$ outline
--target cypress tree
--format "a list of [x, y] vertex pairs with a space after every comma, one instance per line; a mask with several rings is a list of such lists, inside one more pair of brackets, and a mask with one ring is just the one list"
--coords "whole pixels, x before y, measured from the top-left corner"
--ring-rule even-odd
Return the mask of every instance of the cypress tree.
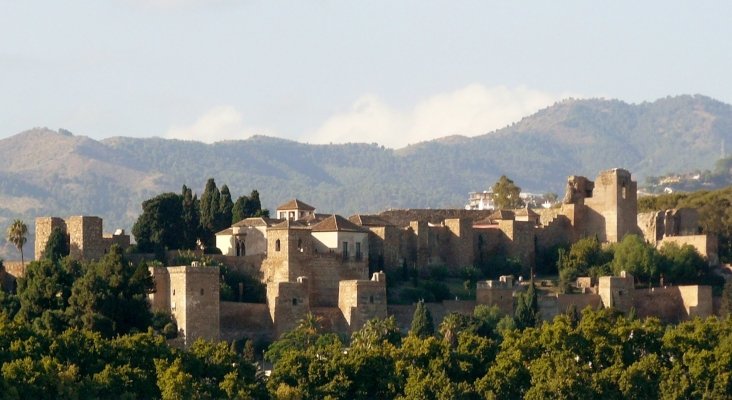
[[225, 183], [220, 190], [219, 209], [216, 218], [215, 231], [225, 229], [231, 225], [232, 221], [232, 210], [234, 205], [232, 199], [228, 186]]
[[216, 185], [214, 178], [209, 178], [200, 199], [200, 221], [201, 233], [200, 231], [201, 240], [208, 246], [213, 245], [217, 216], [219, 214], [220, 206], [220, 192]]
[[425, 306], [423, 301], [419, 301], [416, 306], [410, 330], [410, 334], [416, 335], [421, 338], [425, 338], [434, 335], [434, 324], [431, 313], [427, 307]]

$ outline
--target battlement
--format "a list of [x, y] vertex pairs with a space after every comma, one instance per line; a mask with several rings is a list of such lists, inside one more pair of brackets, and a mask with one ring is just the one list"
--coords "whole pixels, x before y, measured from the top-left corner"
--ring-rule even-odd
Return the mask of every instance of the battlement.
[[82, 260], [96, 260], [102, 258], [109, 250], [112, 245], [117, 245], [124, 249], [130, 246], [130, 236], [120, 229], [112, 234], [103, 234], [103, 223], [102, 218], [94, 216], [72, 216], [65, 219], [54, 217], [40, 217], [35, 220], [35, 259], [40, 260], [43, 252], [53, 229], [58, 228], [68, 236], [70, 257]]
[[387, 305], [386, 288], [386, 275], [382, 272], [373, 273], [371, 280], [343, 280], [339, 282], [338, 306], [352, 332], [359, 329], [370, 319], [377, 318], [386, 318]]

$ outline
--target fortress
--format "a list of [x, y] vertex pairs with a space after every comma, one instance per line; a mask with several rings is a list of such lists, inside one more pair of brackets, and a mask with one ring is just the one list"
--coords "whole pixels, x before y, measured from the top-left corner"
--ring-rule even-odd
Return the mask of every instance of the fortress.
[[[217, 267], [191, 266], [149, 268], [157, 286], [150, 299], [153, 310], [169, 312], [174, 316], [184, 343], [199, 337], [231, 340], [243, 337], [273, 339], [290, 329], [309, 312], [322, 318], [326, 329], [346, 333], [359, 329], [368, 319], [395, 315], [402, 329], [408, 327], [414, 306], [387, 305], [386, 276], [407, 267], [420, 271], [432, 265], [441, 265], [457, 273], [461, 267], [487, 264], [495, 256], [515, 257], [527, 272], [537, 264], [537, 255], [558, 245], [569, 245], [584, 237], [595, 236], [602, 242], [616, 242], [631, 233], [644, 235], [649, 243], [660, 244], [666, 241], [692, 244], [711, 263], [717, 263], [715, 238], [699, 234], [697, 212], [691, 209], [671, 210], [638, 215], [637, 210], [637, 184], [626, 169], [603, 170], [594, 181], [580, 176], [570, 176], [561, 207], [536, 211], [528, 208], [517, 210], [390, 210], [377, 215], [354, 215], [349, 218], [330, 214], [317, 214], [316, 208], [296, 199], [279, 206], [275, 218], [247, 218], [216, 234], [216, 244], [223, 254], [217, 259], [229, 267], [253, 273], [266, 285], [266, 304], [223, 302], [219, 300], [219, 272]], [[540, 310], [546, 320], [572, 307], [614, 307], [626, 312], [634, 307], [639, 316], [656, 315], [669, 322], [713, 313], [711, 289], [702, 285], [636, 290], [631, 275], [603, 277], [596, 283], [584, 277], [577, 283], [583, 293], [540, 296]], [[72, 217], [65, 221], [57, 218], [40, 218], [37, 222], [36, 255], [40, 254], [52, 227], [59, 226], [68, 231], [74, 254], [85, 258], [98, 258], [111, 243], [129, 243], [129, 235], [101, 236], [101, 219], [94, 217]], [[493, 281], [478, 282], [475, 301], [450, 301], [429, 305], [437, 323], [445, 313], [453, 311], [470, 313], [477, 304], [497, 305], [506, 314], [513, 312], [515, 293], [526, 288], [509, 276]]]

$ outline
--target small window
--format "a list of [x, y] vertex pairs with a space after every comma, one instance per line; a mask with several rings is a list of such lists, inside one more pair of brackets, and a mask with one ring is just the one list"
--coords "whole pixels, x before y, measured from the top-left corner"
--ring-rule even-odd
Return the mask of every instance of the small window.
[[292, 300], [292, 304], [293, 306], [297, 306], [298, 305], [298, 301], [297, 298], [293, 298]]
[[200, 290], [200, 295], [204, 295], [204, 290], [202, 287]]
[[176, 294], [175, 289], [172, 290], [172, 291], [173, 296], [174, 295]]
[[342, 255], [344, 260], [346, 260], [349, 258], [348, 251], [348, 243], [347, 241], [343, 241], [342, 244]]
[[302, 240], [300, 237], [298, 240], [297, 246], [298, 250], [302, 251], [303, 249]]
[[369, 303], [373, 304], [374, 302], [374, 296], [372, 295], [370, 296], [369, 297]]
[[280, 251], [281, 245], [280, 241], [278, 238], [275, 242], [275, 251]]
[[293, 219], [295, 218], [295, 212], [293, 211], [294, 212], [290, 212], [289, 215], [290, 218]]

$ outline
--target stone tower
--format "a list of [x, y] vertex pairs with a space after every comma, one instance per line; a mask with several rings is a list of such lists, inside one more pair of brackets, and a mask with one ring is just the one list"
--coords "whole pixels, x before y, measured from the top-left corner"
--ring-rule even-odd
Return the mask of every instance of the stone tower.
[[219, 267], [200, 266], [195, 263], [191, 266], [161, 267], [151, 267], [150, 271], [155, 283], [155, 292], [150, 296], [151, 308], [155, 311], [169, 312], [178, 326], [179, 339], [181, 337], [185, 346], [191, 345], [196, 339], [201, 338], [208, 340], [218, 340], [220, 331]]
[[626, 170], [617, 168], [601, 172], [595, 181], [592, 196], [584, 199], [587, 215], [584, 221], [589, 225], [585, 232], [596, 233], [601, 241], [618, 242], [628, 233], [638, 233], [637, 222], [637, 183], [631, 179], [631, 174]]

